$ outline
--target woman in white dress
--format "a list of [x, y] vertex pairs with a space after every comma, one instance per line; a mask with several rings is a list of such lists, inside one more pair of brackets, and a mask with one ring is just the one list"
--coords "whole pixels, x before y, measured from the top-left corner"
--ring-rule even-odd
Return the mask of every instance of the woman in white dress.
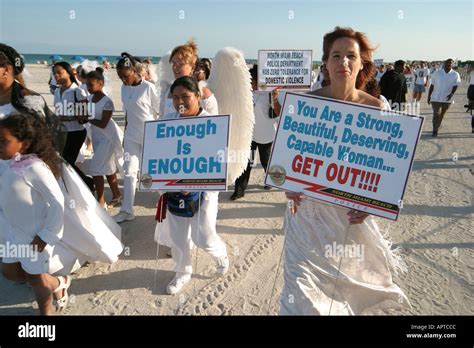
[[[0, 223], [5, 236], [5, 245], [13, 252], [2, 259], [2, 273], [7, 279], [18, 282], [28, 282], [33, 288], [41, 314], [46, 315], [51, 314], [51, 302], [54, 295], [56, 310], [60, 311], [67, 305], [68, 299], [67, 291], [71, 283], [70, 274], [86, 261], [101, 261], [113, 263], [117, 260], [122, 248], [120, 241], [112, 232], [119, 233], [111, 224], [105, 228], [107, 222], [103, 223], [98, 218], [90, 220], [87, 211], [94, 207], [86, 206], [87, 196], [77, 195], [78, 187], [72, 181], [81, 183], [80, 191], [88, 193], [87, 189], [72, 168], [63, 166], [53, 144], [51, 136], [43, 119], [35, 114], [14, 114], [0, 120], [0, 158], [8, 163], [1, 168], [0, 203]], [[92, 222], [99, 233], [85, 232], [83, 228], [92, 228], [88, 222]], [[71, 207], [71, 198], [78, 206]], [[52, 274], [61, 275], [57, 277]]]
[[[92, 114], [89, 120], [91, 127], [94, 152], [93, 156], [89, 163], [88, 170], [89, 174], [92, 175], [97, 193], [97, 198], [101, 207], [107, 208], [112, 207], [120, 203], [122, 197], [119, 191], [116, 174], [123, 163], [123, 151], [122, 147], [123, 133], [112, 118], [114, 107], [113, 101], [103, 93], [104, 81], [103, 68], [99, 67], [85, 75], [89, 93], [91, 94], [88, 98], [89, 106], [89, 110]], [[106, 204], [104, 190], [104, 175], [106, 177], [112, 192], [112, 200]]]
[[[393, 283], [390, 267], [396, 271], [404, 268], [402, 261], [390, 247], [390, 242], [384, 239], [373, 217], [365, 213], [325, 203], [308, 198], [299, 193], [287, 193], [287, 197], [291, 200], [285, 219], [284, 270], [284, 285], [281, 297], [280, 313], [285, 315], [294, 314], [298, 315], [306, 314], [326, 315], [330, 314], [349, 315], [360, 314], [373, 309], [402, 308], [410, 305], [409, 301], [401, 289]], [[364, 92], [365, 84], [373, 74], [372, 49], [365, 35], [348, 28], [336, 27], [334, 31], [325, 35], [323, 45], [323, 61], [327, 68], [331, 84], [309, 94], [383, 108], [384, 102]], [[361, 258], [337, 256], [325, 253], [327, 245], [362, 245], [364, 252]]]
[[[191, 217], [176, 216], [170, 209], [170, 202], [166, 214], [166, 218], [156, 224], [155, 239], [160, 244], [160, 235], [164, 234], [168, 236], [173, 259], [176, 263], [174, 269], [176, 275], [167, 288], [168, 294], [177, 294], [185, 284], [191, 280], [192, 270], [192, 249], [194, 245], [208, 252], [215, 260], [218, 274], [224, 275], [230, 266], [225, 244], [217, 234], [216, 225], [218, 206], [218, 192], [208, 191], [198, 194], [197, 204], [200, 204], [199, 210]], [[209, 116], [209, 114], [200, 105], [200, 92], [196, 78], [189, 76], [184, 76], [175, 80], [170, 89], [173, 96], [173, 102], [176, 111], [165, 118]], [[181, 199], [194, 194], [187, 192], [181, 192]]]

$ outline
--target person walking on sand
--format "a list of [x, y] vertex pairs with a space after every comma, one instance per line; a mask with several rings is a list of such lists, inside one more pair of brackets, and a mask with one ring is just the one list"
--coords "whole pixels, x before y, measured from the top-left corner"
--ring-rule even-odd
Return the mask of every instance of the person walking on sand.
[[443, 68], [434, 73], [431, 79], [431, 85], [429, 90], [427, 102], [432, 105], [433, 113], [433, 125], [432, 136], [435, 137], [438, 135], [438, 131], [441, 125], [443, 119], [447, 111], [453, 102], [453, 97], [461, 81], [459, 73], [452, 69], [453, 59], [447, 59], [444, 63]]

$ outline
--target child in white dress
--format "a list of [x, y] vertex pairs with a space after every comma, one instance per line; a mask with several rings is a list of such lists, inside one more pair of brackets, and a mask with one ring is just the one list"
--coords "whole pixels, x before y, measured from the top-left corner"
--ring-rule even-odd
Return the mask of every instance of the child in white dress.
[[[94, 154], [89, 164], [89, 174], [92, 175], [97, 193], [97, 198], [101, 207], [113, 207], [119, 203], [122, 198], [118, 186], [116, 174], [123, 162], [123, 152], [122, 145], [123, 133], [112, 118], [114, 107], [113, 101], [103, 93], [104, 81], [103, 69], [99, 67], [94, 71], [90, 71], [86, 76], [89, 93], [92, 94], [88, 97], [89, 109], [92, 114], [89, 122], [91, 125]], [[112, 200], [106, 205], [104, 191], [104, 176], [106, 176], [113, 195]]]
[[[116, 261], [123, 248], [120, 242], [120, 229], [108, 218], [96, 213], [96, 209], [89, 196], [94, 200], [89, 191], [72, 168], [62, 163], [54, 147], [52, 138], [42, 117], [37, 114], [14, 114], [0, 120], [0, 158], [8, 163], [0, 167], [0, 225], [9, 251], [16, 248], [17, 252], [8, 253], [2, 260], [2, 273], [7, 279], [18, 282], [27, 282], [32, 286], [41, 314], [51, 315], [52, 296], [57, 311], [61, 311], [68, 303], [68, 289], [71, 283], [70, 274], [86, 261], [101, 261], [112, 263]], [[76, 203], [73, 208], [71, 202]], [[57, 277], [52, 274], [61, 275]]]

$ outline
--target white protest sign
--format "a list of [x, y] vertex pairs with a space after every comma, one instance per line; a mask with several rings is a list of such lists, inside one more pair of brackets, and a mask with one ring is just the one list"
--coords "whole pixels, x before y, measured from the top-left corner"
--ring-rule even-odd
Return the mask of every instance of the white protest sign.
[[384, 64], [384, 62], [383, 58], [381, 59], [374, 59], [374, 64], [376, 67], [380, 67], [379, 66]]
[[258, 55], [258, 89], [268, 91], [277, 88], [291, 89], [308, 90], [311, 88], [312, 58], [312, 50], [259, 50]]
[[265, 184], [294, 192], [301, 192], [310, 197], [393, 220], [397, 220], [413, 160], [415, 150], [422, 128], [423, 118], [380, 109], [373, 107], [324, 98], [287, 92], [283, 106], [277, 134], [273, 144], [272, 152]]
[[218, 115], [214, 116], [190, 117], [151, 121], [145, 123], [144, 143], [141, 167], [141, 173], [139, 189], [143, 191], [153, 191], [157, 190], [172, 191], [225, 191], [227, 187], [227, 149], [229, 140], [230, 124], [230, 115]]

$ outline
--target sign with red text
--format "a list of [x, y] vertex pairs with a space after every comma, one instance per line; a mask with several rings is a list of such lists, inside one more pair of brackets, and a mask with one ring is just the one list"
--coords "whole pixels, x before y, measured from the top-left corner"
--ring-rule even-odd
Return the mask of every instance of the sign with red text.
[[423, 118], [392, 111], [384, 111], [378, 108], [314, 96], [291, 93], [287, 93], [283, 105], [277, 134], [273, 146], [265, 184], [294, 192], [301, 192], [310, 197], [393, 220], [398, 218], [417, 143], [422, 129]]
[[277, 88], [305, 90], [309, 90], [311, 86], [312, 60], [312, 50], [259, 50], [258, 55], [258, 90], [269, 91]]

